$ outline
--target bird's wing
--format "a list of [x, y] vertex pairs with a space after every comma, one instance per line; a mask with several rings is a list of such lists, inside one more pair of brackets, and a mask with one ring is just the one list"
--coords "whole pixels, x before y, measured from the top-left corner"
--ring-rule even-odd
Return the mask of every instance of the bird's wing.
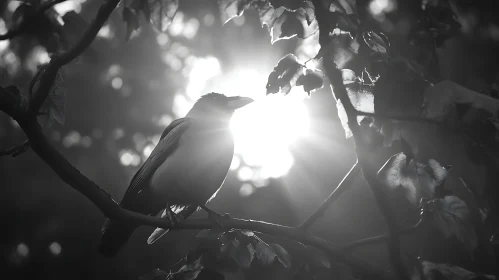
[[164, 131], [161, 136], [160, 140], [148, 158], [136, 173], [132, 179], [123, 199], [119, 205], [126, 208], [127, 204], [131, 203], [130, 199], [133, 200], [134, 196], [148, 186], [148, 182], [155, 171], [172, 153], [177, 147], [179, 139], [190, 125], [192, 120], [188, 118], [181, 118], [172, 122]]

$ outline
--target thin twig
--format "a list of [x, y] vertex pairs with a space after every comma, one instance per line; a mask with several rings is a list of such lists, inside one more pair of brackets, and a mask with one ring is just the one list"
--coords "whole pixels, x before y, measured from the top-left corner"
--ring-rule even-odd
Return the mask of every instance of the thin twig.
[[[339, 99], [345, 110], [347, 117], [348, 125], [353, 135], [358, 161], [364, 177], [373, 193], [374, 197], [381, 212], [385, 219], [388, 229], [388, 244], [389, 258], [399, 280], [400, 279], [410, 279], [406, 271], [401, 257], [400, 242], [398, 234], [398, 229], [395, 217], [389, 206], [389, 202], [382, 190], [382, 187], [377, 179], [376, 173], [373, 169], [366, 146], [361, 136], [359, 124], [358, 125], [356, 110], [352, 104], [344, 84], [341, 73], [330, 54], [324, 54], [323, 63], [325, 73], [329, 80], [336, 99]], [[328, 25], [329, 12], [320, 0], [312, 0], [320, 31], [319, 40], [320, 47], [326, 49], [331, 47], [329, 44], [329, 23]]]
[[4, 151], [0, 151], [0, 156], [10, 155], [14, 158], [27, 151], [30, 145], [28, 140], [26, 140], [23, 144], [12, 147]]
[[[345, 252], [350, 251], [360, 246], [381, 242], [386, 240], [390, 237], [386, 234], [377, 236], [373, 237], [370, 237], [352, 242], [344, 246], [341, 250]], [[421, 218], [416, 224], [416, 225], [404, 228], [398, 230], [398, 234], [406, 234], [411, 233], [417, 230], [420, 226], [422, 222]]]
[[385, 119], [395, 120], [399, 121], [412, 122], [429, 123], [427, 124], [441, 125], [442, 123], [436, 120], [415, 116], [400, 116], [387, 114], [379, 113], [372, 113], [360, 111], [354, 109], [354, 113], [359, 116], [365, 116], [374, 118]]
[[95, 38], [100, 30], [120, 1], [121, 0], [109, 0], [101, 6], [95, 18], [75, 45], [65, 53], [53, 58], [49, 64], [46, 67], [41, 75], [39, 85], [29, 105], [30, 116], [35, 116], [48, 95], [56, 78], [58, 72], [60, 68], [71, 61], [82, 53], [88, 48]]
[[323, 216], [325, 211], [336, 199], [340, 197], [343, 192], [349, 188], [353, 180], [360, 170], [358, 163], [356, 162], [333, 191], [329, 196], [316, 211], [311, 214], [304, 222], [297, 227], [298, 229], [305, 230], [311, 226], [319, 217]]
[[33, 20], [34, 19], [38, 17], [38, 16], [54, 6], [55, 5], [66, 1], [68, 0], [55, 0], [55, 1], [42, 5], [35, 13], [35, 14], [25, 19], [16, 27], [8, 31], [4, 34], [0, 34], [0, 41], [3, 40], [8, 40], [13, 38], [22, 34], [29, 25], [32, 24]]

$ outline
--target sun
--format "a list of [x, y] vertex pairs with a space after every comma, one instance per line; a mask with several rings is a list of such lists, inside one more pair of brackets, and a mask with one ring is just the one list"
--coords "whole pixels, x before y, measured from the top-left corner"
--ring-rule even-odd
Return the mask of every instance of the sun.
[[243, 96], [252, 98], [256, 101], [236, 111], [231, 121], [230, 126], [235, 142], [235, 153], [231, 169], [236, 171], [240, 181], [260, 181], [270, 178], [276, 178], [286, 175], [295, 162], [289, 148], [298, 139], [307, 135], [309, 128], [309, 116], [304, 101], [307, 97], [301, 88], [295, 88], [288, 96], [278, 95], [266, 95], [266, 87], [267, 77], [263, 71], [258, 71], [247, 67], [240, 69], [235, 69], [223, 74], [218, 60], [213, 57], [193, 59], [188, 76], [189, 80], [185, 94], [178, 94], [174, 100], [174, 112], [179, 117], [185, 115], [197, 98], [205, 92], [215, 91], [223, 93], [229, 96]]
[[[300, 137], [305, 135], [308, 131], [308, 116], [306, 108], [301, 99], [290, 96], [273, 95], [267, 96], [262, 92], [263, 98], [259, 98], [253, 103], [235, 112], [230, 125], [235, 141], [235, 154], [240, 156], [247, 165], [261, 168], [261, 176], [265, 178], [274, 177], [280, 177], [286, 174], [294, 163], [293, 157], [288, 147]], [[256, 96], [250, 96], [249, 97], [256, 98]]]

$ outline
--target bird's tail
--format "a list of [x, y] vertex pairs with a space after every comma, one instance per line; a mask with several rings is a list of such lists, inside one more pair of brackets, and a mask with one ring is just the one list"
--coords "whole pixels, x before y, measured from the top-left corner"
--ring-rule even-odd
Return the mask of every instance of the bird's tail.
[[[180, 221], [184, 220], [194, 213], [198, 208], [197, 206], [189, 205], [185, 206], [172, 206], [171, 208], [172, 210]], [[147, 241], [148, 244], [152, 244], [160, 238], [165, 234], [169, 232], [169, 229], [156, 228], [155, 230], [150, 236]], [[167, 215], [166, 210], [164, 210], [161, 216], [161, 218], [165, 218]]]
[[136, 226], [125, 223], [117, 222], [111, 222], [108, 218], [103, 226], [101, 231], [102, 233], [100, 246], [99, 251], [103, 256], [108, 257], [112, 257], [116, 255], [127, 241], [130, 237], [133, 232], [136, 228]]

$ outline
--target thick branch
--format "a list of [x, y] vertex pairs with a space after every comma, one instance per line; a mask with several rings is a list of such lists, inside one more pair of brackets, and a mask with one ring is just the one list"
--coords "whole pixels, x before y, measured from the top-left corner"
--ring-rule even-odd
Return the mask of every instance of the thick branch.
[[61, 67], [68, 63], [81, 54], [84, 50], [88, 48], [98, 34], [98, 32], [107, 20], [120, 1], [121, 0], [109, 0], [101, 6], [93, 22], [91, 23], [77, 43], [70, 49], [66, 52], [53, 58], [47, 67], [46, 66], [41, 75], [39, 85], [29, 105], [29, 109], [31, 116], [36, 116], [40, 108], [47, 97], [53, 85], [57, 75], [57, 73]]
[[19, 25], [8, 31], [4, 34], [0, 34], [0, 41], [3, 40], [8, 40], [13, 38], [23, 33], [29, 25], [33, 24], [34, 19], [35, 19], [46, 11], [51, 8], [55, 5], [65, 1], [67, 0], [56, 0], [54, 1], [46, 4], [42, 6], [36, 11], [35, 15], [34, 15], [23, 20]]
[[351, 184], [353, 180], [360, 170], [358, 163], [356, 162], [342, 180], [333, 191], [330, 195], [319, 208], [308, 217], [302, 224], [298, 226], [299, 229], [304, 230], [310, 227], [319, 217], [323, 216], [325, 211], [336, 199], [340, 197], [343, 192], [348, 189]]
[[[383, 235], [375, 236], [374, 237], [370, 237], [352, 242], [344, 246], [341, 250], [345, 252], [353, 250], [357, 247], [380, 242], [387, 240], [390, 236], [386, 234]], [[412, 233], [417, 230], [420, 226], [422, 222], [420, 219], [416, 225], [404, 228], [398, 230], [398, 234], [407, 234]]]
[[[348, 125], [352, 133], [354, 140], [359, 164], [365, 179], [370, 187], [380, 210], [384, 217], [388, 227], [388, 234], [389, 238], [388, 242], [389, 256], [392, 265], [396, 272], [398, 279], [409, 279], [407, 272], [406, 272], [402, 261], [400, 249], [400, 242], [398, 234], [398, 230], [395, 218], [389, 206], [389, 201], [382, 191], [382, 187], [377, 179], [376, 173], [373, 169], [369, 159], [369, 153], [366, 149], [366, 145], [363, 143], [357, 118], [356, 110], [353, 106], [343, 83], [341, 72], [337, 67], [334, 60], [328, 52], [324, 50], [323, 66], [326, 74], [331, 84], [332, 89], [336, 98], [340, 100], [347, 114]], [[329, 11], [323, 5], [320, 0], [313, 0], [315, 11], [317, 21], [318, 21], [320, 34], [319, 41], [321, 48], [325, 48], [329, 47], [329, 30], [328, 21]]]
[[[145, 225], [164, 228], [173, 228], [168, 220], [141, 214], [120, 208], [112, 199], [109, 194], [88, 178], [83, 175], [80, 171], [69, 162], [54, 148], [49, 143], [42, 132], [41, 128], [35, 119], [28, 119], [24, 118], [18, 121], [26, 134], [34, 152], [38, 154], [56, 173], [63, 181], [71, 186], [89, 199], [108, 217], [115, 220], [121, 220], [138, 225]], [[364, 262], [342, 254], [335, 245], [323, 239], [308, 234], [295, 228], [258, 221], [238, 219], [231, 218], [223, 222], [227, 228], [246, 229], [271, 235], [289, 238], [317, 248], [325, 251], [331, 258], [344, 263], [350, 266], [355, 270], [360, 272], [375, 279], [394, 279], [392, 275], [369, 265]], [[213, 221], [210, 219], [189, 219], [176, 225], [176, 229], [207, 229], [213, 227]]]
[[[56, 172], [61, 179], [91, 200], [105, 215], [112, 219], [125, 221], [139, 225], [146, 225], [165, 228], [171, 228], [170, 223], [166, 220], [133, 212], [120, 208], [112, 199], [109, 194], [85, 176], [75, 167], [68, 162], [56, 149], [51, 146], [43, 134], [35, 116], [48, 95], [60, 68], [82, 53], [92, 42], [100, 29], [120, 1], [116, 0], [108, 0], [100, 9], [95, 19], [78, 42], [67, 52], [57, 57], [53, 58], [42, 74], [39, 85], [29, 106], [29, 112], [11, 109], [18, 105], [13, 102], [9, 104], [3, 103], [4, 99], [0, 97], [0, 109], [16, 119], [26, 134], [33, 150]], [[229, 228], [247, 229], [278, 236], [289, 238], [324, 250], [329, 256], [350, 266], [356, 270], [361, 271], [367, 276], [375, 277], [377, 279], [394, 279], [391, 275], [353, 258], [343, 255], [336, 246], [325, 240], [308, 234], [300, 230], [280, 225], [248, 220], [236, 219], [230, 219], [223, 224]], [[210, 219], [190, 219], [179, 224], [176, 228], [185, 229], [198, 229], [211, 228], [213, 224]], [[350, 121], [353, 110], [353, 106], [349, 101], [340, 76], [340, 91], [334, 88], [335, 92], [340, 92], [340, 99], [343, 101]], [[358, 135], [358, 124], [350, 122], [351, 129], [354, 135]], [[335, 84], [335, 73], [326, 71], [332, 83]], [[372, 182], [372, 178], [364, 171], [367, 182]], [[364, 168], [361, 156], [358, 163]], [[395, 240], [394, 236], [389, 240]], [[374, 191], [377, 187], [372, 187]]]

